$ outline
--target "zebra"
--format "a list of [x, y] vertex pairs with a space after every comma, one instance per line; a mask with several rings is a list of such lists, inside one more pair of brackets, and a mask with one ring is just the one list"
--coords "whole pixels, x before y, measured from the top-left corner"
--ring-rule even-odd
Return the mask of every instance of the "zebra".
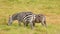
[[[35, 19], [35, 23], [40, 23], [44, 26], [47, 26], [46, 21], [46, 16], [42, 14], [36, 14], [35, 18], [36, 17]], [[34, 25], [35, 25], [35, 24], [34, 23]]]
[[19, 25], [21, 25], [21, 22], [23, 22], [25, 27], [26, 25], [27, 27], [27, 23], [30, 23], [31, 29], [33, 29], [33, 22], [35, 19], [35, 15], [31, 12], [21, 12], [13, 14], [10, 18], [9, 16], [8, 25], [11, 25], [14, 20], [18, 20]]
[[[42, 24], [42, 26], [44, 26], [47, 27], [47, 24], [46, 24], [46, 16], [42, 14], [34, 14], [34, 15], [30, 15], [24, 18], [25, 21], [26, 21], [26, 23], [25, 22], [26, 26], [28, 26], [28, 21], [31, 25], [32, 28], [35, 26], [35, 23], [41, 23]], [[31, 23], [30, 22], [31, 21]], [[31, 20], [32, 20], [32, 21]]]
[[35, 14], [31, 12], [20, 12], [18, 13], [13, 14], [10, 18], [9, 16], [8, 25], [11, 25], [14, 20], [18, 20], [19, 25], [21, 25], [21, 21], [22, 23], [23, 21], [24, 27], [28, 26], [29, 23], [32, 30], [35, 25], [35, 23], [40, 23], [45, 26], [46, 26], [46, 17], [42, 14]]
[[[35, 23], [41, 23], [43, 27], [44, 26], [47, 27], [46, 20], [46, 16], [42, 14], [33, 14], [35, 15], [34, 18], [33, 22], [33, 26], [35, 26]], [[28, 27], [28, 23], [26, 23], [27, 25]]]

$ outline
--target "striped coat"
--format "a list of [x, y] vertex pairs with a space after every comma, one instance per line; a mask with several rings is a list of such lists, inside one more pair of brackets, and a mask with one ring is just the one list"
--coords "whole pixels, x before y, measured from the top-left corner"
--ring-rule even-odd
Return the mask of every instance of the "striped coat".
[[31, 29], [33, 28], [33, 22], [35, 19], [35, 15], [31, 12], [19, 12], [21, 13], [17, 13], [13, 14], [10, 18], [9, 16], [8, 25], [11, 25], [14, 20], [18, 20], [19, 25], [21, 25], [21, 22], [25, 23], [24, 24], [25, 27], [27, 24], [28, 23], [30, 23]]

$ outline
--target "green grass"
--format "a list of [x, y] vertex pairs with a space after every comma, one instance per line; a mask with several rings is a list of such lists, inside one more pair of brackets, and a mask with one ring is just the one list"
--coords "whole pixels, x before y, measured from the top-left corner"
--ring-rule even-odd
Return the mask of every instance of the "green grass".
[[60, 34], [60, 26], [58, 25], [50, 24], [49, 23], [47, 28], [44, 27], [39, 24], [37, 26], [37, 23], [33, 30], [30, 29], [30, 27], [26, 27], [26, 28], [23, 26], [18, 26], [17, 23], [15, 27], [15, 25], [10, 26], [4, 25], [0, 25], [0, 33], [3, 34]]
[[[0, 34], [60, 34], [60, 22], [59, 24], [60, 20], [60, 16], [59, 18], [60, 14], [60, 0], [0, 0]], [[47, 21], [47, 25], [48, 25], [47, 29], [42, 26], [38, 24], [37, 23], [33, 30], [30, 29], [30, 26], [29, 26], [25, 28], [24, 28], [23, 24], [20, 26], [18, 26], [18, 23], [14, 22], [12, 22], [14, 23], [10, 26], [7, 25], [9, 17], [9, 15], [11, 15], [18, 12], [22, 12], [23, 11], [30, 11], [37, 14], [41, 13], [45, 15], [46, 15], [47, 20], [46, 18]]]

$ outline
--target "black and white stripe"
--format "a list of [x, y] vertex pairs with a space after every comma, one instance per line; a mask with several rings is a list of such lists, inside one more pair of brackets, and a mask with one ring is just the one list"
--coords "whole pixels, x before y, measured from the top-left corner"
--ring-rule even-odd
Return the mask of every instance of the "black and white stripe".
[[35, 19], [35, 15], [33, 14], [31, 15], [29, 15], [25, 16], [23, 20], [26, 22], [25, 25], [25, 26], [28, 25], [29, 22], [32, 30], [33, 26], [33, 22]]
[[25, 16], [23, 19], [23, 20], [28, 21], [35, 20], [35, 15], [32, 14], [32, 15]]

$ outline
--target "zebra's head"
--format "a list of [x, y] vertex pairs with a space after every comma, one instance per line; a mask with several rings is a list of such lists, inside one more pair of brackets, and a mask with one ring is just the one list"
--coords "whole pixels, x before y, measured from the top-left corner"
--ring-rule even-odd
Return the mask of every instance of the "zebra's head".
[[11, 25], [13, 20], [11, 15], [10, 17], [9, 15], [8, 25], [10, 26]]
[[18, 13], [16, 13], [10, 16], [9, 14], [8, 26], [9, 25], [11, 25], [14, 20], [17, 20]]
[[44, 26], [48, 25], [46, 23], [46, 16], [42, 14], [38, 14], [39, 20], [40, 22], [41, 20], [41, 24]]

